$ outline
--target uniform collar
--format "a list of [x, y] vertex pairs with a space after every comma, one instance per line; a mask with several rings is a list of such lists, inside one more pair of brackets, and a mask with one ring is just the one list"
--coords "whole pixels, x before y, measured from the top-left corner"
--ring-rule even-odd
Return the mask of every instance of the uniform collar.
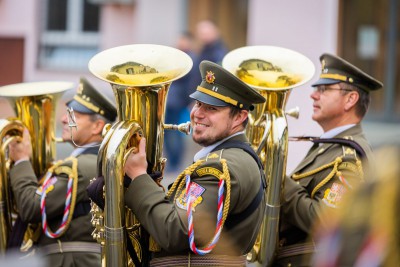
[[343, 126], [337, 127], [326, 132], [321, 135], [320, 138], [332, 138], [347, 130], [356, 125], [357, 124], [348, 124]]
[[78, 147], [73, 150], [70, 155], [72, 157], [76, 157], [82, 154], [84, 151], [92, 146], [98, 145], [100, 143], [96, 142], [91, 142], [93, 143], [85, 144], [84, 147]]
[[211, 145], [206, 147], [204, 147], [199, 151], [195, 154], [194, 158], [194, 162], [195, 162], [200, 159], [206, 156], [212, 151], [219, 145], [226, 141], [227, 140], [235, 136], [237, 136], [245, 133], [243, 132], [245, 131], [240, 131], [242, 132], [238, 132], [226, 138]]

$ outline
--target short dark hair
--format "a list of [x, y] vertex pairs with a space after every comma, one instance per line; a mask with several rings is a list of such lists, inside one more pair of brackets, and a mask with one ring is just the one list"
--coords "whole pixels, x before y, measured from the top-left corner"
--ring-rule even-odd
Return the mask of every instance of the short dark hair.
[[[238, 114], [243, 110], [235, 106], [230, 105], [229, 108], [230, 106], [230, 116], [231, 118]], [[245, 129], [248, 123], [248, 119], [247, 117], [245, 121], [243, 121], [242, 125]]]
[[[355, 107], [356, 111], [356, 115], [362, 118], [364, 117], [369, 107], [371, 99], [369, 92], [366, 91], [361, 89], [356, 86], [346, 83], [342, 82], [338, 84], [342, 90], [346, 90], [356, 91], [359, 95], [359, 99], [357, 102]], [[342, 92], [346, 93], [346, 91]]]

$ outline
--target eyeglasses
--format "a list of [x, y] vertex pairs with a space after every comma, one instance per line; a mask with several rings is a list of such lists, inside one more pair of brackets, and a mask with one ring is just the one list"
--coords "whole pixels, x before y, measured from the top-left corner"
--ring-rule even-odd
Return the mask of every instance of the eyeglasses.
[[349, 89], [335, 88], [330, 87], [325, 85], [320, 85], [316, 87], [314, 87], [314, 91], [319, 93], [322, 94], [326, 91], [331, 90], [336, 90], [349, 92], [354, 90]]

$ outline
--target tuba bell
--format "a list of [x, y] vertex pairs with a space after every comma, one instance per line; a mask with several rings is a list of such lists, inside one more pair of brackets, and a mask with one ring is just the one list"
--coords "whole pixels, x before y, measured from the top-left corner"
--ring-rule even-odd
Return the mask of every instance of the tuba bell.
[[8, 178], [8, 172], [10, 164], [7, 154], [7, 148], [9, 143], [13, 140], [22, 136], [24, 129], [28, 130], [31, 137], [32, 147], [32, 156], [31, 160], [33, 168], [37, 177], [40, 177], [50, 167], [56, 156], [55, 121], [56, 104], [64, 91], [73, 88], [73, 83], [67, 82], [36, 82], [13, 84], [0, 87], [0, 97], [4, 97], [9, 101], [15, 112], [16, 118], [0, 119], [0, 253], [4, 254], [6, 250], [12, 226], [13, 203]]
[[222, 63], [223, 67], [230, 71], [247, 84], [255, 89], [267, 99], [265, 103], [256, 105], [254, 110], [250, 112], [248, 125], [246, 129], [246, 133], [253, 147], [259, 156], [263, 164], [268, 186], [265, 193], [266, 205], [266, 212], [256, 242], [251, 251], [247, 256], [247, 260], [258, 266], [269, 266], [272, 262], [277, 251], [279, 236], [279, 220], [282, 190], [284, 186], [284, 178], [286, 174], [286, 168], [288, 144], [288, 131], [286, 115], [298, 117], [298, 110], [293, 110], [289, 112], [284, 111], [291, 89], [303, 85], [311, 79], [315, 72], [314, 64], [305, 56], [297, 52], [285, 48], [270, 46], [249, 46], [236, 49], [228, 53], [223, 59]]
[[102, 266], [148, 266], [150, 251], [156, 251], [157, 247], [137, 220], [134, 214], [124, 206], [124, 188], [123, 183], [124, 175], [123, 168], [126, 156], [136, 147], [141, 136], [146, 137], [146, 150], [148, 166], [148, 173], [163, 172], [167, 160], [162, 157], [164, 134], [165, 129], [176, 129], [188, 133], [190, 128], [188, 124], [176, 126], [164, 124], [165, 107], [168, 90], [172, 82], [188, 73], [192, 67], [192, 60], [188, 55], [177, 49], [165, 46], [145, 44], [137, 44], [112, 48], [99, 53], [92, 58], [89, 63], [89, 69], [93, 75], [104, 81], [110, 83], [116, 100], [118, 116], [117, 121], [106, 132], [99, 151], [98, 160], [98, 175], [104, 177], [104, 190], [105, 204], [103, 212], [93, 204], [92, 209], [92, 222], [95, 227], [93, 235], [102, 246]]

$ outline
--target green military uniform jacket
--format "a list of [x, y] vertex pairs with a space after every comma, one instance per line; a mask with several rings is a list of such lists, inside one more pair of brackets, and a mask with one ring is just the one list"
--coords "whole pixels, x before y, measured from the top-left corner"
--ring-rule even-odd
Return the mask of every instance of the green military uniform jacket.
[[[193, 194], [196, 198], [193, 214], [195, 245], [201, 250], [212, 238], [216, 229], [218, 188], [218, 175], [222, 172], [221, 157], [227, 161], [230, 176], [231, 190], [228, 220], [230, 215], [240, 213], [248, 207], [259, 191], [261, 184], [260, 170], [255, 160], [246, 152], [238, 148], [230, 148], [209, 153], [204, 162], [194, 170], [191, 176], [192, 188], [195, 188]], [[188, 217], [186, 209], [186, 199], [183, 192], [176, 193], [177, 199], [173, 201], [174, 197], [167, 199], [162, 189], [156, 185], [149, 175], [142, 175], [133, 180], [126, 192], [125, 199], [126, 204], [135, 213], [142, 224], [163, 250], [154, 257], [177, 255], [188, 255], [190, 251], [188, 232]], [[230, 228], [225, 224], [220, 238], [216, 246], [210, 254], [217, 255], [221, 254], [228, 255], [244, 255], [251, 249], [256, 238], [263, 217], [265, 205], [263, 199], [249, 216]], [[240, 141], [247, 142], [245, 135], [240, 135], [231, 138]], [[225, 186], [225, 196], [227, 191]]]
[[[355, 150], [344, 145], [332, 143], [325, 143], [320, 145], [315, 149], [310, 151], [290, 176], [286, 178], [283, 197], [283, 204], [281, 208], [281, 218], [279, 250], [284, 251], [283, 248], [294, 247], [291, 252], [279, 254], [274, 266], [310, 266], [310, 258], [314, 249], [307, 245], [305, 249], [302, 245], [310, 241], [310, 235], [316, 222], [324, 224], [321, 217], [321, 208], [336, 208], [345, 193], [364, 180], [363, 173], [358, 166], [357, 159], [360, 159], [360, 155], [355, 155]], [[366, 159], [363, 158], [364, 170], [367, 162], [372, 162], [372, 150], [363, 133], [360, 125], [356, 125], [334, 137], [336, 138], [351, 138], [361, 146], [366, 154]], [[341, 162], [337, 162], [336, 166], [339, 173], [332, 171], [335, 165], [325, 168], [320, 168], [326, 165], [333, 162], [340, 157], [342, 158]], [[306, 173], [310, 173], [301, 179]], [[300, 248], [295, 246], [300, 244]]]
[[[78, 163], [77, 167], [78, 171], [78, 185], [76, 199], [76, 208], [79, 204], [89, 208], [86, 213], [72, 219], [68, 229], [60, 238], [48, 238], [40, 228], [41, 234], [37, 242], [39, 249], [50, 244], [57, 244], [59, 239], [61, 244], [72, 241], [97, 242], [92, 238], [91, 234], [94, 229], [91, 224], [90, 205], [90, 201], [86, 189], [90, 181], [96, 175], [97, 165], [97, 154], [87, 154], [83, 153], [77, 156]], [[18, 164], [11, 169], [10, 173], [11, 185], [20, 217], [24, 222], [31, 223], [42, 223], [42, 217], [40, 203], [41, 193], [37, 178], [30, 162], [26, 161]], [[62, 220], [65, 204], [67, 189], [68, 177], [66, 173], [61, 173], [55, 177], [57, 179], [53, 186], [48, 190], [46, 198], [46, 214], [49, 227], [54, 233], [59, 228]], [[80, 253], [72, 252], [70, 253], [59, 253], [47, 255], [49, 266], [101, 266], [100, 253]], [[71, 168], [72, 161], [66, 161], [59, 165]]]

